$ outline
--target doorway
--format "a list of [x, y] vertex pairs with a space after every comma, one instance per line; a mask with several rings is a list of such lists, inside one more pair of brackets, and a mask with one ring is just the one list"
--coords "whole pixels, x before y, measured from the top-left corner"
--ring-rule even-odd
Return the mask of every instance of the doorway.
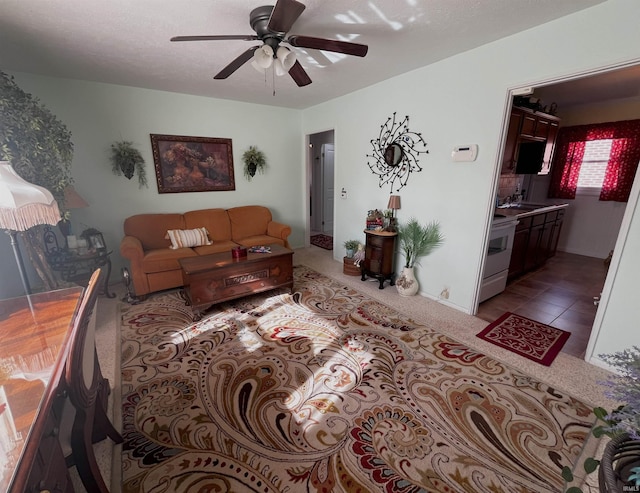
[[[310, 236], [323, 235], [327, 237], [333, 237], [334, 219], [334, 201], [335, 197], [334, 180], [334, 130], [309, 135], [309, 151], [308, 155], [309, 171], [308, 175], [310, 180], [309, 187], [309, 214]], [[328, 242], [325, 237], [324, 242]]]
[[[579, 196], [569, 202], [573, 212], [570, 223], [563, 226], [563, 235], [571, 234], [564, 243], [558, 256], [538, 270], [525, 275], [507, 286], [507, 290], [478, 307], [477, 316], [489, 321], [498, 310], [510, 311], [576, 334], [565, 347], [566, 352], [582, 358], [590, 358], [588, 345], [594, 331], [598, 331], [597, 305], [607, 274], [608, 267], [607, 256], [610, 249], [595, 251], [605, 235], [614, 251], [621, 228], [625, 228], [623, 218], [629, 214], [627, 203], [614, 203], [598, 204], [597, 196], [589, 198]], [[532, 96], [541, 99], [543, 104], [557, 103], [558, 116], [562, 117], [561, 127], [623, 120], [640, 119], [640, 64], [608, 70], [604, 69], [596, 73], [535, 87]], [[545, 201], [549, 177], [527, 177], [526, 190], [536, 192], [527, 199], [533, 202]], [[613, 215], [606, 216], [599, 208], [617, 208]], [[601, 213], [602, 226], [596, 226], [594, 219]]]

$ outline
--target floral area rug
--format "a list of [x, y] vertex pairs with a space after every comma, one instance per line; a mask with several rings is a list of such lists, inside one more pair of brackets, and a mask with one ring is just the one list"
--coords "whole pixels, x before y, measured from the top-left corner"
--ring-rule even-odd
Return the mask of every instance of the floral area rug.
[[550, 366], [570, 336], [570, 333], [507, 311], [499, 318], [490, 324], [476, 336], [545, 366]]
[[304, 266], [295, 267], [295, 293], [266, 293], [217, 306], [196, 323], [177, 291], [153, 296], [142, 304], [122, 306], [123, 493], [153, 492], [466, 492], [558, 492], [562, 490], [561, 467], [576, 463], [594, 420], [590, 407], [566, 394], [447, 337], [358, 292]]
[[318, 234], [310, 237], [310, 243], [315, 246], [317, 246], [326, 250], [333, 250], [333, 237], [323, 234]]

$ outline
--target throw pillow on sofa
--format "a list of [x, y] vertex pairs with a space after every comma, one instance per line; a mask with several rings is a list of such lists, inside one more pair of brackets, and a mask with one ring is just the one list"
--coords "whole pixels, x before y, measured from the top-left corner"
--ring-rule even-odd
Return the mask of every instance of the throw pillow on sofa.
[[187, 247], [193, 247], [205, 245], [210, 245], [213, 243], [209, 239], [207, 228], [201, 227], [203, 228], [199, 228], [188, 230], [168, 230], [166, 238], [170, 239], [171, 243], [170, 249], [175, 249]]

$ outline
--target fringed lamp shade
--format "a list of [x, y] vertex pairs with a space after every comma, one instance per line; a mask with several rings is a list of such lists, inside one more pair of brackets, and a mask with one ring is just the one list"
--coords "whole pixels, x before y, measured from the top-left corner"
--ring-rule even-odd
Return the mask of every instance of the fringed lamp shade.
[[0, 162], [0, 228], [13, 231], [25, 231], [34, 226], [42, 224], [56, 225], [60, 221], [61, 215], [56, 202], [51, 193], [44, 188], [30, 183], [21, 178], [7, 162]]

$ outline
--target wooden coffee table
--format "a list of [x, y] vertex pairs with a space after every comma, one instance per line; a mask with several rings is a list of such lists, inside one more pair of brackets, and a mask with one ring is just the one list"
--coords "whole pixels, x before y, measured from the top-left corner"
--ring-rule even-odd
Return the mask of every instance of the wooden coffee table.
[[268, 245], [271, 249], [271, 253], [248, 253], [246, 258], [236, 259], [232, 257], [231, 251], [202, 256], [185, 258], [179, 261], [182, 269], [185, 299], [192, 307], [195, 320], [200, 319], [205, 311], [214, 304], [278, 288], [289, 288], [292, 292], [293, 284], [293, 270], [292, 261], [293, 251], [279, 245]]

